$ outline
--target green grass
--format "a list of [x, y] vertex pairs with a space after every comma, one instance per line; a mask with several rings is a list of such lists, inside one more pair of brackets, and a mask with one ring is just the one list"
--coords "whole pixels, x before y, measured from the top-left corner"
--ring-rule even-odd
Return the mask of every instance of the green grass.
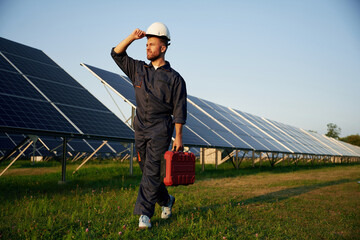
[[[138, 166], [134, 164], [134, 175], [130, 177], [128, 163], [118, 163], [109, 160], [88, 162], [76, 175], [71, 174], [79, 163], [67, 165], [67, 183], [58, 185], [61, 178], [61, 165], [56, 162], [31, 164], [27, 161], [18, 161], [0, 180], [0, 239], [360, 239], [360, 183], [360, 164], [344, 164], [340, 165], [328, 164], [289, 166], [283, 165], [272, 168], [268, 166], [252, 168], [250, 163], [244, 163], [238, 171], [226, 163], [216, 168], [207, 165], [205, 172], [201, 172], [201, 166], [197, 164], [196, 183], [188, 186], [168, 187], [169, 192], [176, 197], [172, 219], [164, 220], [160, 218], [160, 207], [156, 206], [156, 213], [152, 220], [153, 229], [138, 231], [138, 217], [132, 214], [141, 175]], [[0, 169], [6, 168], [3, 162]]]

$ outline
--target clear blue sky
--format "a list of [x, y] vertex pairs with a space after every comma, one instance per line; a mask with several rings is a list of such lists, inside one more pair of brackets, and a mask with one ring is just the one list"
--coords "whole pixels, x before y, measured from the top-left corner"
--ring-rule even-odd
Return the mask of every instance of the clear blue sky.
[[[336, 123], [342, 130], [341, 137], [360, 132], [360, 2], [355, 0], [321, 0], [225, 1], [96, 1], [0, 0], [0, 36], [12, 40], [41, 49], [120, 117], [119, 112], [104, 88], [96, 78], [80, 66], [81, 62], [122, 74], [110, 57], [110, 49], [137, 28], [146, 29], [150, 24], [156, 21], [164, 22], [170, 29], [172, 40], [166, 58], [187, 82], [188, 93], [220, 104], [308, 130], [313, 130], [322, 134], [326, 132], [326, 123]], [[128, 50], [129, 55], [138, 59], [146, 59], [145, 49], [146, 39], [134, 42]], [[130, 108], [115, 97], [126, 116]]]

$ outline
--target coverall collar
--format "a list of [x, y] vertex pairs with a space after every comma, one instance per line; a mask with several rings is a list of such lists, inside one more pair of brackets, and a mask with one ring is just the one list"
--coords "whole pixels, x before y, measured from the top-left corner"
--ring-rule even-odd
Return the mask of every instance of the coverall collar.
[[[157, 69], [164, 69], [166, 71], [170, 71], [171, 69], [170, 63], [167, 61], [165, 61], [165, 65], [162, 66]], [[152, 63], [151, 62], [148, 64], [145, 63], [145, 65], [144, 63], [145, 67], [149, 67], [149, 68], [153, 67]]]

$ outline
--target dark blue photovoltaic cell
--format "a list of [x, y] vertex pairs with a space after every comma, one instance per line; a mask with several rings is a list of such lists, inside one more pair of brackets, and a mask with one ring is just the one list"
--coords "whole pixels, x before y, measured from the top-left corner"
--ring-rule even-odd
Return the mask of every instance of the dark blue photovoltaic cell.
[[52, 102], [62, 104], [94, 109], [108, 112], [109, 110], [84, 88], [82, 87], [78, 87], [61, 84], [46, 80], [42, 80], [32, 77], [28, 78], [44, 93], [46, 93], [46, 95]]
[[4, 54], [22, 73], [28, 76], [36, 77], [42, 79], [50, 80], [50, 81], [81, 88], [84, 88], [60, 67], [55, 65], [50, 65], [40, 62], [25, 58], [20, 57], [13, 55], [8, 54]]
[[0, 93], [0, 126], [6, 127], [17, 128], [21, 128], [39, 130], [44, 130], [56, 132], [76, 133], [77, 132], [56, 110], [49, 102], [18, 97], [4, 95]]
[[136, 105], [135, 92], [134, 93], [133, 85], [132, 85], [130, 80], [126, 77], [107, 71], [85, 64], [83, 64], [87, 67], [94, 73], [103, 80], [107, 83], [126, 99], [131, 102], [135, 107]]
[[[203, 102], [216, 109], [218, 113], [222, 113], [225, 118], [239, 129], [234, 129], [239, 135], [250, 142], [254, 143], [255, 147], [254, 146], [255, 150], [260, 151], [267, 151], [286, 152], [290, 151], [279, 144], [273, 139], [268, 136], [248, 122], [241, 118], [228, 108], [201, 99]], [[236, 110], [239, 114], [242, 112]], [[246, 139], [245, 136], [249, 136]]]
[[19, 74], [13, 72], [9, 72], [0, 70], [0, 94], [9, 94], [15, 96], [23, 97], [41, 100], [45, 101], [46, 99], [37, 91], [35, 89], [24, 77]]
[[[209, 144], [207, 143], [194, 133], [190, 130], [188, 124], [186, 124], [183, 128], [183, 142], [185, 145], [192, 146], [208, 146]], [[173, 136], [175, 139], [175, 132], [174, 130]]]
[[348, 143], [341, 141], [333, 139], [333, 141], [335, 141], [344, 148], [349, 150], [353, 153], [352, 156], [356, 156], [360, 157], [360, 147], [358, 146], [352, 145]]
[[9, 71], [16, 72], [16, 69], [12, 66], [11, 65], [3, 56], [0, 56], [0, 70], [4, 70]]
[[314, 141], [311, 137], [303, 132], [299, 129], [291, 126], [274, 121], [268, 120], [272, 123], [284, 131], [294, 139], [306, 149], [306, 151], [302, 153], [310, 154], [323, 155], [331, 154], [328, 151], [323, 148], [318, 141]]
[[284, 135], [284, 134], [279, 131], [261, 118], [247, 113], [236, 110], [235, 109], [236, 112], [258, 127], [263, 131], [267, 133], [267, 134], [273, 138], [269, 138], [271, 139], [276, 139], [276, 141], [273, 141], [273, 145], [276, 145], [283, 149], [284, 150], [280, 152], [296, 153], [296, 149]]
[[45, 54], [40, 50], [15, 42], [0, 37], [0, 51], [4, 53], [8, 53], [19, 56], [42, 62], [51, 65], [55, 65], [57, 64], [53, 61]]
[[[275, 150], [280, 152], [280, 150], [284, 151], [283, 147], [281, 146], [275, 141], [261, 131], [256, 128], [252, 125], [238, 116], [229, 109], [230, 108], [223, 107], [219, 105], [219, 106], [224, 113], [224, 115], [240, 129], [242, 129], [238, 132], [244, 135], [249, 135], [262, 145], [266, 147], [264, 151], [276, 151], [273, 149], [277, 149], [278, 150]], [[259, 148], [255, 148], [256, 150], [261, 151], [264, 149], [260, 146], [257, 147]]]
[[331, 140], [327, 137], [316, 133], [309, 132], [308, 134], [309, 134], [318, 140], [322, 142], [325, 148], [329, 149], [329, 152], [331, 152], [335, 155], [351, 156], [355, 154], [348, 150], [343, 148], [340, 146], [335, 142]]
[[3, 150], [12, 150], [15, 146], [15, 144], [10, 140], [8, 136], [3, 133], [0, 133], [0, 149]]
[[121, 123], [125, 126], [119, 125], [119, 120], [111, 111], [105, 112], [96, 110], [87, 108], [87, 109], [72, 106], [62, 105], [58, 105], [62, 112], [67, 116], [74, 122], [76, 126], [80, 128], [84, 133], [92, 135], [112, 137], [119, 137], [127, 139], [134, 139], [134, 132], [127, 126], [122, 122]]
[[244, 130], [242, 130], [239, 126], [232, 122], [225, 115], [220, 113], [225, 113], [217, 105], [205, 100], [191, 96], [187, 97], [198, 106], [200, 107], [218, 121], [231, 131], [231, 132], [237, 136], [237, 141], [232, 143], [236, 148], [243, 149], [254, 149], [264, 151], [269, 151], [269, 149], [254, 138], [248, 134], [246, 134]]
[[208, 142], [213, 146], [220, 147], [235, 147], [230, 142], [228, 137], [233, 140], [234, 136], [230, 136], [229, 132], [225, 131], [225, 129], [221, 129], [221, 126], [219, 125], [195, 107], [190, 103], [188, 101], [187, 106], [188, 113], [187, 120], [187, 125]]

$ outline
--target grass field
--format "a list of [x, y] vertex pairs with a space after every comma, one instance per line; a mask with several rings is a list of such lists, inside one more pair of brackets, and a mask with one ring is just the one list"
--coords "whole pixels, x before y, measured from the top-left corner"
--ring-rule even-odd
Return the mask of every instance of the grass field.
[[[128, 164], [110, 161], [90, 161], [75, 176], [71, 174], [77, 165], [67, 165], [67, 183], [58, 185], [61, 178], [61, 165], [56, 162], [31, 164], [27, 161], [19, 161], [0, 178], [0, 239], [360, 239], [360, 164], [336, 165], [332, 164], [287, 166], [253, 168], [245, 164], [237, 171], [232, 165], [225, 163], [215, 170], [213, 166], [206, 166], [205, 172], [201, 172], [201, 166], [197, 165], [196, 184], [188, 186], [169, 187], [169, 192], [176, 197], [172, 219], [162, 220], [160, 216], [161, 208], [157, 206], [155, 215], [152, 219], [153, 228], [149, 230], [138, 230], [138, 217], [132, 214], [141, 175], [139, 168], [135, 165], [133, 176], [129, 176]], [[0, 169], [6, 168], [3, 162]]]

